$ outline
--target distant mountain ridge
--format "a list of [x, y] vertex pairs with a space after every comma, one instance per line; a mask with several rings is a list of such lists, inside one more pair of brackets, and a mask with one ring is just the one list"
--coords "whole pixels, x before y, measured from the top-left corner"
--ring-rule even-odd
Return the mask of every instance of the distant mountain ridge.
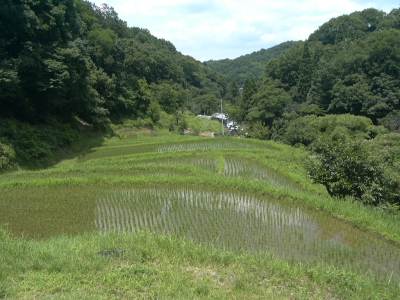
[[211, 60], [203, 63], [215, 71], [222, 74], [230, 81], [243, 82], [249, 78], [261, 78], [265, 71], [265, 67], [268, 62], [282, 54], [289, 49], [301, 43], [297, 41], [288, 41], [267, 49], [262, 49], [253, 53], [241, 56], [235, 59]]

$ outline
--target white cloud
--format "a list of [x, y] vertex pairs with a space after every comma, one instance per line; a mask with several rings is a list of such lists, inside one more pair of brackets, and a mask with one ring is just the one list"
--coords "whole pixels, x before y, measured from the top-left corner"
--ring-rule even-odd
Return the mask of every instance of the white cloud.
[[149, 29], [155, 36], [169, 40], [174, 43], [178, 50], [201, 60], [234, 57], [264, 48], [270, 47], [284, 41], [305, 39], [322, 24], [333, 17], [370, 7], [374, 7], [387, 10], [395, 6], [396, 0], [367, 1], [355, 0], [277, 0], [136, 0], [93, 0], [98, 4], [106, 2], [115, 8], [121, 18], [127, 21], [130, 26], [135, 26]]

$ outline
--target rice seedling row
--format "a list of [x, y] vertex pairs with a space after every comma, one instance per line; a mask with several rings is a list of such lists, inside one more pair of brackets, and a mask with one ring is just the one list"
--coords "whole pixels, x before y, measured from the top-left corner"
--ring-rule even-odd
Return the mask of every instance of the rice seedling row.
[[190, 189], [153, 189], [126, 190], [107, 194], [96, 202], [96, 227], [101, 232], [136, 232], [144, 230], [165, 234], [170, 234], [192, 239], [197, 242], [232, 250], [257, 251], [266, 251], [285, 259], [313, 263], [323, 262], [359, 272], [366, 272], [386, 280], [389, 276], [400, 280], [400, 249], [395, 246], [334, 220], [326, 227], [326, 218], [295, 207], [287, 207], [251, 196], [237, 193], [197, 191]]

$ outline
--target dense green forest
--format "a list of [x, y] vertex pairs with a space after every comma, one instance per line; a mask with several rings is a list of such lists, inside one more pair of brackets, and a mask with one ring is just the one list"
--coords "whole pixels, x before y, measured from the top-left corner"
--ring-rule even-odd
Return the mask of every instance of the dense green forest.
[[[249, 120], [258, 120], [267, 125], [278, 125], [279, 119], [283, 114], [294, 113], [301, 115], [313, 114], [317, 115], [330, 114], [342, 114], [346, 113], [368, 117], [376, 124], [382, 124], [393, 130], [399, 130], [400, 90], [400, 10], [396, 9], [389, 14], [373, 9], [369, 9], [334, 19], [323, 25], [303, 43], [298, 43], [280, 56], [267, 64], [265, 68], [266, 72], [264, 80], [254, 83], [247, 83], [244, 112], [245, 117]], [[276, 103], [272, 118], [262, 113], [265, 109], [271, 112], [262, 102], [268, 102], [266, 93], [272, 95], [275, 89], [281, 96], [281, 100]]]
[[232, 82], [239, 88], [247, 79], [252, 78], [260, 79], [264, 75], [266, 63], [280, 56], [287, 50], [297, 45], [299, 42], [288, 41], [268, 49], [262, 49], [253, 53], [241, 56], [235, 59], [214, 60], [206, 61], [205, 64], [212, 69], [219, 73], [224, 75], [225, 79], [232, 83]]
[[[177, 120], [166, 126], [174, 126], [179, 123], [179, 116], [185, 110], [210, 113], [218, 104], [218, 99], [223, 91], [223, 83], [218, 75], [191, 57], [181, 55], [170, 42], [156, 38], [144, 29], [128, 27], [118, 16], [114, 9], [106, 5], [99, 7], [84, 0], [47, 0], [43, 1], [7, 0], [0, 3], [0, 143], [12, 144], [20, 160], [27, 162], [45, 159], [55, 150], [71, 143], [77, 136], [76, 127], [106, 128], [111, 121], [115, 122], [125, 118], [136, 119], [147, 119], [146, 124], [159, 123], [161, 111], [177, 116]], [[9, 153], [9, 146], [2, 145], [0, 152]]]
[[[124, 116], [139, 117], [149, 114], [154, 105], [152, 101], [155, 95], [163, 109], [173, 112], [183, 107], [187, 98], [196, 103], [195, 98], [205, 93], [219, 94], [220, 84], [217, 76], [192, 58], [180, 54], [170, 42], [153, 37], [147, 30], [127, 27], [126, 23], [119, 19], [113, 8], [106, 6], [98, 7], [85, 1], [75, 0], [62, 1], [54, 0], [45, 1], [3, 1], [0, 8], [1, 18], [1, 37], [0, 52], [2, 56], [0, 101], [2, 117], [11, 117], [32, 122], [42, 122], [54, 117], [68, 121], [74, 117], [78, 117], [85, 121], [94, 125], [103, 125], [110, 119], [116, 119]], [[169, 97], [171, 102], [165, 103], [164, 98], [170, 94], [176, 97]]]

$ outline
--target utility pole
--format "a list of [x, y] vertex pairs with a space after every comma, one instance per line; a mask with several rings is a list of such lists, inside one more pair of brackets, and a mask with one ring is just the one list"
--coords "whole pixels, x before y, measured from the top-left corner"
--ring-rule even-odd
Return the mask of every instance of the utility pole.
[[223, 100], [221, 97], [221, 124], [222, 134], [224, 137], [224, 124], [223, 109]]

